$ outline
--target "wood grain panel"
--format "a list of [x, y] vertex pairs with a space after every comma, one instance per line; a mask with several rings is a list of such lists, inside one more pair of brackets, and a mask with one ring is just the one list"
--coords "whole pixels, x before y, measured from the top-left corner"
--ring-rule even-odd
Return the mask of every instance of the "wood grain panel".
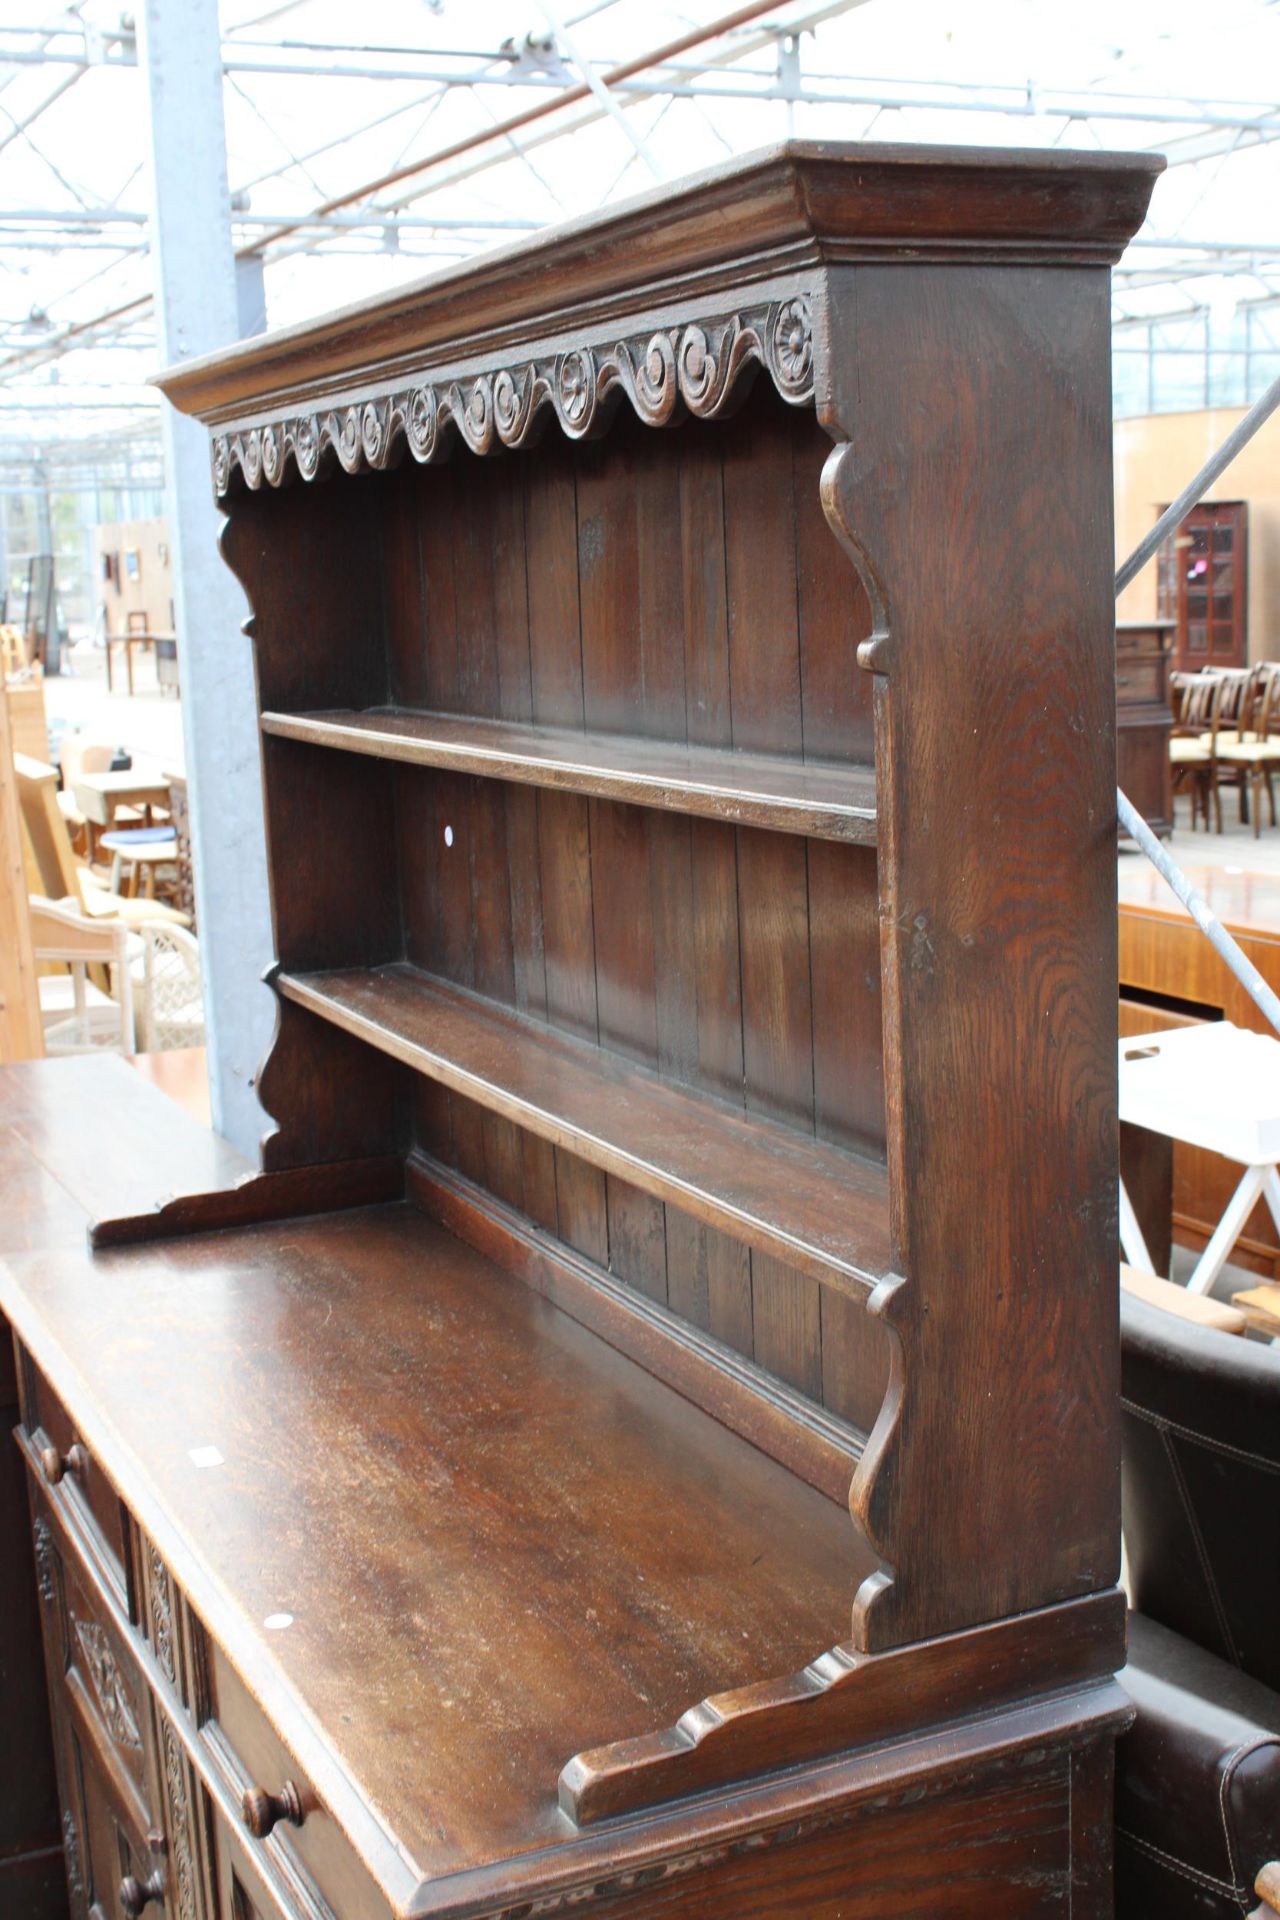
[[794, 426], [775, 408], [759, 406], [744, 410], [725, 432], [724, 497], [734, 745], [740, 748], [801, 754], [803, 743], [803, 706], [799, 643], [791, 461]]

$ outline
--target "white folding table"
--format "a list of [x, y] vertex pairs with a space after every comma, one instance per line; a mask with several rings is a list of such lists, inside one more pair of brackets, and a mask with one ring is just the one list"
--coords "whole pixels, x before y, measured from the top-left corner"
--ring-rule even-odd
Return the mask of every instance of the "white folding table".
[[[1280, 1231], [1280, 1040], [1213, 1021], [1120, 1041], [1119, 1053], [1119, 1119], [1212, 1152], [1244, 1165], [1243, 1175], [1187, 1284], [1189, 1292], [1208, 1293], [1260, 1197], [1265, 1198]], [[1120, 1185], [1120, 1239], [1128, 1263], [1148, 1273], [1155, 1271], [1123, 1181]]]

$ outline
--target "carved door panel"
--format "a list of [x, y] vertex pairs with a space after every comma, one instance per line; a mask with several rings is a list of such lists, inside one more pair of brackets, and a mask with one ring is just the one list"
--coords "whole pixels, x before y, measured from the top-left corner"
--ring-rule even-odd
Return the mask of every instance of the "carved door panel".
[[218, 1908], [212, 1812], [206, 1793], [176, 1729], [160, 1706], [153, 1702], [154, 1727], [167, 1858], [165, 1914], [168, 1920], [217, 1920]]
[[149, 1837], [139, 1833], [120, 1802], [114, 1784], [90, 1742], [83, 1737], [68, 1714], [61, 1730], [65, 1761], [64, 1840], [73, 1913], [85, 1915], [87, 1920], [131, 1920], [140, 1892], [148, 1895], [144, 1911], [163, 1914], [163, 1839], [157, 1832]]

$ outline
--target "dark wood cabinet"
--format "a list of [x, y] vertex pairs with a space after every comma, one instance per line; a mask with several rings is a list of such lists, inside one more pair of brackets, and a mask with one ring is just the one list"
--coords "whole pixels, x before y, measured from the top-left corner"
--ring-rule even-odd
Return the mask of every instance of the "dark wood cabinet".
[[1117, 782], [1156, 833], [1166, 837], [1173, 829], [1171, 772], [1168, 745], [1173, 723], [1168, 683], [1173, 635], [1172, 621], [1160, 620], [1149, 622], [1120, 622], [1116, 629]]
[[1173, 666], [1177, 671], [1198, 672], [1207, 667], [1239, 668], [1248, 664], [1247, 596], [1247, 504], [1243, 502], [1200, 502], [1159, 549], [1157, 560], [1157, 606], [1159, 618], [1175, 622]]
[[1114, 848], [1097, 828], [1113, 811], [1116, 674], [1111, 580], [1108, 267], [1142, 218], [1157, 165], [1149, 157], [796, 145], [760, 154], [387, 298], [165, 375], [168, 398], [208, 424], [228, 560], [248, 590], [259, 693], [280, 1025], [259, 1086], [271, 1123], [258, 1172], [97, 1207], [93, 1254], [33, 1252], [0, 1276], [0, 1299], [28, 1356], [23, 1448], [87, 1453], [41, 1492], [91, 1542], [118, 1510], [126, 1581], [106, 1598], [150, 1698], [169, 1886], [190, 1887], [191, 1916], [568, 1915], [1009, 1916], [1110, 1913], [1111, 1746], [1127, 1715], [1118, 1520]]

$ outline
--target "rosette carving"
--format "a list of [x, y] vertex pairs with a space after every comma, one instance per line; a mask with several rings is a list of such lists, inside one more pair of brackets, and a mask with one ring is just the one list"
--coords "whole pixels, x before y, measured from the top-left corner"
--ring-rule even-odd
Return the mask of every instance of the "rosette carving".
[[304, 481], [317, 478], [329, 447], [347, 473], [392, 465], [403, 441], [416, 462], [427, 463], [447, 456], [456, 437], [478, 456], [521, 447], [535, 439], [544, 421], [555, 417], [566, 436], [575, 440], [600, 432], [623, 394], [644, 424], [661, 428], [687, 416], [710, 419], [730, 405], [754, 370], [763, 366], [784, 398], [794, 405], [812, 401], [815, 351], [811, 299], [801, 291], [780, 300], [632, 336], [582, 344], [480, 369], [441, 376], [318, 411], [214, 435], [212, 451], [214, 484], [219, 495], [227, 492], [236, 468], [250, 488], [282, 485], [290, 455]]
[[769, 367], [780, 389], [787, 397], [807, 395], [811, 390], [813, 375], [813, 329], [810, 302], [804, 295], [780, 304], [768, 333]]
[[318, 469], [321, 445], [319, 424], [314, 415], [303, 415], [293, 426], [291, 438], [293, 450], [300, 474], [306, 480], [313, 480]]
[[571, 438], [580, 438], [589, 431], [596, 412], [597, 396], [595, 357], [589, 348], [573, 349], [560, 357], [556, 371], [554, 394], [556, 410], [564, 430]]
[[435, 390], [428, 386], [416, 389], [410, 397], [407, 412], [409, 446], [414, 458], [421, 462], [428, 462], [435, 457], [438, 439], [438, 405]]

